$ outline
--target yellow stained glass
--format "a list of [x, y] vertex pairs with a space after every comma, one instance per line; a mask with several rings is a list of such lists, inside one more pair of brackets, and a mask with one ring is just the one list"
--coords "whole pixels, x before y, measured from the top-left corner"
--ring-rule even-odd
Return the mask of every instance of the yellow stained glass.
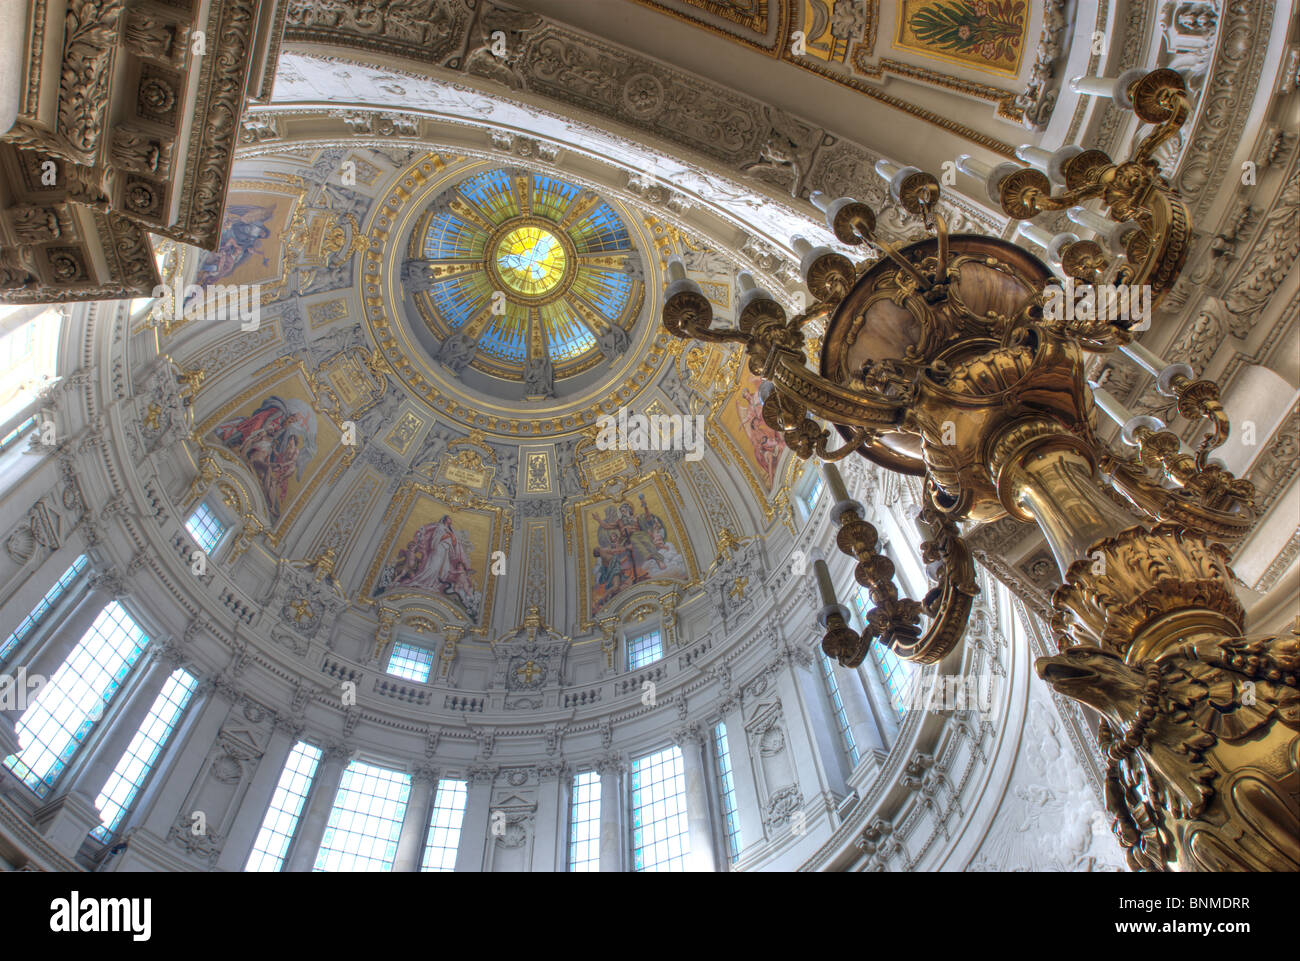
[[566, 265], [565, 252], [558, 238], [548, 230], [533, 226], [521, 226], [509, 232], [499, 243], [495, 254], [497, 267], [502, 280], [514, 292], [527, 296], [542, 296], [554, 289], [562, 280]]

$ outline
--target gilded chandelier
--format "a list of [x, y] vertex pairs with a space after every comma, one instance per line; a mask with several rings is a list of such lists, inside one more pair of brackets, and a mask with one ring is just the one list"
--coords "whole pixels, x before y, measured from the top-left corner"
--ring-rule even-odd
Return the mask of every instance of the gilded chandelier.
[[[936, 663], [959, 643], [977, 590], [974, 567], [957, 525], [1009, 515], [1038, 525], [1061, 570], [1052, 623], [1060, 654], [1038, 660], [1037, 672], [1055, 688], [1099, 711], [1112, 826], [1133, 868], [1163, 870], [1300, 870], [1300, 646], [1295, 635], [1246, 639], [1227, 550], [1253, 523], [1253, 487], [1210, 460], [1230, 430], [1216, 386], [1180, 364], [1167, 364], [1133, 341], [1139, 321], [1111, 308], [1121, 289], [1140, 289], [1154, 309], [1173, 285], [1186, 258], [1190, 232], [1187, 209], [1159, 172], [1154, 150], [1175, 134], [1190, 110], [1182, 76], [1163, 69], [1117, 81], [1140, 120], [1155, 126], [1125, 162], [1099, 151], [1067, 148], [1052, 159], [1065, 190], [1055, 194], [1044, 172], [1007, 163], [995, 168], [968, 162], [964, 172], [982, 174], [1006, 213], [1017, 220], [1064, 209], [1111, 243], [1059, 235], [1050, 252], [1068, 283], [1096, 290], [1095, 310], [1060, 311], [1056, 274], [1024, 249], [995, 237], [950, 233], [937, 207], [941, 185], [928, 172], [885, 164], [892, 200], [923, 221], [933, 237], [897, 249], [877, 235], [873, 210], [851, 198], [814, 199], [842, 244], [874, 246], [880, 258], [857, 266], [837, 251], [796, 238], [803, 277], [817, 303], [793, 318], [766, 291], [748, 288], [737, 300], [735, 326], [714, 328], [710, 303], [679, 262], [672, 263], [662, 322], [677, 337], [743, 344], [751, 372], [765, 379], [764, 419], [798, 456], [824, 459], [839, 549], [856, 560], [855, 577], [874, 601], [861, 635], [852, 629], [821, 564], [823, 650], [852, 668], [875, 642], [916, 663]], [[832, 462], [856, 453], [888, 469], [924, 478], [923, 557], [936, 582], [920, 601], [898, 595], [892, 562], [877, 550], [878, 532], [847, 493]], [[1117, 351], [1145, 366], [1188, 418], [1206, 419], [1211, 428], [1193, 452], [1156, 418], [1135, 417], [1086, 382], [1085, 354]], [[1113, 451], [1097, 435], [1097, 409], [1102, 400], [1137, 454]], [[808, 365], [805, 326], [825, 317], [823, 345], [816, 371]], [[1080, 205], [1100, 200], [1106, 219]]]

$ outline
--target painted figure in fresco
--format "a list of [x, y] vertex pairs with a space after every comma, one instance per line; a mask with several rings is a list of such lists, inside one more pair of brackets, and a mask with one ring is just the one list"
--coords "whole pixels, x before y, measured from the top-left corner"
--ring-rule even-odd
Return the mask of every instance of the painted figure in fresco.
[[457, 531], [449, 515], [443, 515], [438, 521], [423, 525], [397, 553], [394, 563], [387, 567], [374, 591], [375, 597], [392, 590], [423, 590], [457, 599], [472, 619], [478, 619], [482, 602], [481, 592], [475, 587], [470, 557], [473, 547], [467, 533]]
[[262, 266], [269, 266], [270, 260], [261, 247], [261, 242], [271, 235], [267, 223], [275, 213], [275, 206], [235, 205], [227, 208], [220, 244], [216, 250], [205, 254], [194, 282], [201, 287], [219, 283], [256, 254], [261, 256]]
[[598, 522], [597, 544], [591, 552], [596, 561], [594, 572], [597, 595], [610, 598], [621, 589], [624, 581], [623, 562], [626, 553], [626, 548], [616, 543], [618, 527], [615, 507], [611, 505], [607, 508], [604, 521]]
[[266, 499], [269, 518], [273, 527], [279, 521], [287, 496], [290, 479], [300, 483], [304, 470], [316, 454], [316, 414], [309, 404], [299, 399], [270, 396], [251, 415], [235, 417], [217, 426], [214, 432], [222, 444], [239, 455], [256, 476]]
[[644, 579], [655, 577], [686, 577], [685, 567], [680, 555], [667, 538], [667, 529], [662, 519], [649, 510], [645, 495], [639, 496], [641, 510], [639, 514], [628, 500], [606, 507], [603, 519], [596, 514], [597, 542], [591, 553], [595, 559], [594, 576], [593, 609], [597, 610], [625, 589]]
[[685, 566], [681, 556], [667, 538], [666, 526], [659, 516], [650, 512], [643, 493], [639, 497], [642, 508], [640, 525], [650, 536], [653, 547], [658, 557], [657, 563], [662, 574], [685, 576]]
[[762, 412], [763, 402], [756, 392], [747, 387], [742, 386], [737, 404], [738, 414], [741, 427], [749, 440], [757, 463], [767, 486], [769, 490], [774, 480], [777, 465], [784, 443], [778, 434], [763, 421]]

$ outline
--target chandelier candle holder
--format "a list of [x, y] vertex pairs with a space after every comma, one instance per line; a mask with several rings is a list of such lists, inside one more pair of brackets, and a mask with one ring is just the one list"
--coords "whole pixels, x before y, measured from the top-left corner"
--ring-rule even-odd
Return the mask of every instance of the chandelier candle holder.
[[1047, 174], [1053, 184], [1065, 185], [1064, 164], [1083, 152], [1083, 148], [1077, 145], [1066, 145], [1053, 152], [1030, 145], [1021, 145], [1016, 150], [1016, 157]]
[[1208, 453], [1224, 445], [1229, 435], [1230, 425], [1221, 401], [1217, 383], [1207, 380], [1195, 380], [1195, 370], [1184, 362], [1169, 363], [1135, 341], [1118, 345], [1120, 352], [1136, 363], [1156, 379], [1157, 390], [1164, 396], [1176, 399], [1179, 413], [1190, 420], [1209, 419], [1213, 429], [1206, 434], [1196, 452], [1198, 466], [1204, 468], [1211, 460]]
[[[1100, 411], [1107, 415], [1120, 429], [1121, 440], [1128, 446], [1141, 448], [1143, 443], [1149, 441], [1154, 434], [1165, 430], [1166, 424], [1159, 418], [1148, 415], [1139, 415], [1123, 404], [1109, 392], [1095, 383], [1090, 383], [1094, 401]], [[1187, 445], [1179, 440], [1178, 451], [1184, 455], [1190, 455]], [[1172, 478], [1166, 478], [1166, 487], [1173, 483]]]
[[[848, 625], [850, 614], [848, 608], [838, 602], [826, 560], [817, 552], [813, 559], [813, 569], [822, 605], [817, 616], [817, 624], [826, 631], [823, 641], [823, 650], [834, 658], [842, 650], [849, 650], [858, 645], [861, 636]], [[857, 667], [863, 658], [859, 655], [855, 661], [852, 657], [840, 661], [846, 666]]]
[[1042, 227], [1029, 222], [1020, 222], [1016, 233], [1045, 250], [1048, 262], [1056, 273], [1062, 278], [1066, 276], [1063, 266], [1063, 250], [1080, 242], [1078, 235], [1071, 232], [1063, 232], [1055, 234]]
[[[792, 318], [765, 292], [753, 292], [733, 326], [716, 326], [708, 300], [683, 277], [670, 281], [663, 310], [664, 328], [678, 337], [743, 345], [749, 370], [768, 382], [761, 415], [798, 457], [836, 461], [855, 453], [887, 469], [923, 478], [922, 555], [934, 583], [921, 601], [899, 596], [875, 528], [852, 505], [837, 506], [837, 547], [857, 561], [853, 574], [874, 602], [860, 637], [827, 616], [823, 648], [846, 665], [860, 663], [868, 644], [880, 643], [905, 660], [931, 664], [955, 648], [964, 633], [976, 587], [973, 563], [957, 524], [1012, 518], [1038, 527], [1061, 572], [1051, 625], [1060, 653], [1037, 661], [1037, 673], [1059, 692], [1090, 705], [1104, 717], [1099, 736], [1109, 759], [1106, 804], [1132, 867], [1162, 870], [1300, 870], [1300, 635], [1248, 638], [1227, 557], [1254, 522], [1253, 487], [1205, 458], [1228, 434], [1216, 415], [1217, 386], [1182, 375], [1179, 411], [1216, 422], [1195, 458], [1180, 451], [1177, 436], [1149, 424], [1133, 427], [1139, 450], [1111, 450], [1097, 434], [1098, 403], [1084, 375], [1087, 353], [1111, 353], [1132, 343], [1135, 321], [1117, 316], [1059, 316], [1043, 307], [1060, 292], [1053, 271], [1028, 251], [1001, 238], [950, 233], [938, 206], [941, 185], [930, 173], [885, 162], [892, 200], [923, 223], [931, 237], [899, 247], [877, 235], [875, 211], [850, 197], [813, 199], [841, 244], [877, 248], [879, 259], [856, 266], [840, 253], [803, 250], [804, 280], [817, 302]], [[1154, 310], [1181, 270], [1190, 233], [1186, 209], [1151, 155], [1188, 117], [1183, 77], [1163, 68], [1131, 80], [1123, 89], [1141, 120], [1155, 125], [1125, 162], [1085, 149], [1061, 161], [1065, 189], [1054, 194], [1045, 172], [1025, 166], [998, 183], [1003, 211], [1018, 221], [1100, 200], [1113, 223], [1138, 225], [1124, 237], [1122, 254], [1109, 254], [1093, 240], [1063, 246], [1067, 274], [1082, 283], [1145, 285]], [[804, 326], [825, 319], [820, 356], [809, 361]]]
[[988, 199], [995, 206], [1000, 204], [999, 190], [1001, 181], [1007, 176], [1021, 169], [1017, 164], [1007, 161], [994, 165], [987, 164], [968, 154], [958, 156], [956, 167], [958, 171], [982, 182]]
[[1116, 223], [1082, 206], [1075, 206], [1067, 210], [1067, 216], [1072, 222], [1096, 233], [1106, 241], [1109, 248], [1113, 253], [1124, 253], [1123, 241], [1130, 234], [1141, 229], [1135, 222]]
[[1132, 89], [1135, 83], [1142, 79], [1145, 75], [1141, 69], [1129, 69], [1116, 78], [1085, 76], [1073, 77], [1070, 82], [1070, 89], [1078, 94], [1111, 99], [1122, 109], [1133, 109], [1135, 105], [1132, 95]]

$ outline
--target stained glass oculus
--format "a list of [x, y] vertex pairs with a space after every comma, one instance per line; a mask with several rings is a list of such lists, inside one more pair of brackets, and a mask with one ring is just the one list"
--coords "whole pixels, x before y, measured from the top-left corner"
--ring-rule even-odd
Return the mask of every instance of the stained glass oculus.
[[415, 294], [415, 304], [434, 338], [443, 345], [452, 337], [472, 345], [471, 368], [516, 382], [528, 366], [548, 361], [556, 381], [585, 372], [624, 348], [644, 300], [642, 262], [620, 213], [593, 192], [546, 175], [498, 169], [481, 172], [449, 189], [433, 202], [418, 228], [416, 245], [430, 281], [428, 289]]
[[515, 292], [529, 296], [544, 295], [555, 289], [563, 279], [567, 263], [564, 248], [558, 238], [551, 231], [535, 226], [521, 226], [511, 230], [498, 242], [495, 255], [497, 270], [506, 286]]

